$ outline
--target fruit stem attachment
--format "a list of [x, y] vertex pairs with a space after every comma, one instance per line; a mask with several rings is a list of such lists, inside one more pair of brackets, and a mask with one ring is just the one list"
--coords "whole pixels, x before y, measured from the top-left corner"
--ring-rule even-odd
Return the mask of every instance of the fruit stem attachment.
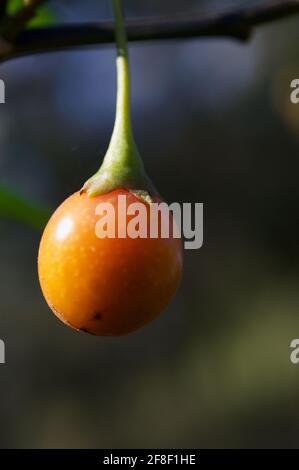
[[115, 34], [117, 49], [117, 57], [116, 61], [117, 73], [117, 91], [115, 124], [109, 146], [101, 167], [98, 172], [87, 181], [83, 187], [82, 192], [86, 192], [90, 197], [100, 195], [118, 189], [127, 189], [135, 192], [146, 193], [146, 197], [155, 195], [156, 191], [146, 173], [134, 139], [132, 127], [131, 114], [130, 89], [130, 74], [127, 41], [124, 19], [122, 9], [122, 0], [112, 0], [116, 30]]

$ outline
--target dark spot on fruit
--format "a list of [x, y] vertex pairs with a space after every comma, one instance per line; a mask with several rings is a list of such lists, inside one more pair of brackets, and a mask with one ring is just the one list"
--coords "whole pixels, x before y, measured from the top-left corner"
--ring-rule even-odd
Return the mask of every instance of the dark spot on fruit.
[[95, 313], [93, 318], [96, 320], [101, 320], [102, 318], [102, 313], [101, 312], [97, 312]]

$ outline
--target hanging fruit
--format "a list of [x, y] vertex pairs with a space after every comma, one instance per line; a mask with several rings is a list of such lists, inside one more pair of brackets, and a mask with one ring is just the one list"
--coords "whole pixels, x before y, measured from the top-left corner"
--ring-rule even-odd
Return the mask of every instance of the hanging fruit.
[[[127, 208], [137, 203], [144, 209], [146, 222], [149, 222], [152, 204], [161, 202], [161, 198], [146, 173], [133, 136], [130, 105], [130, 77], [126, 35], [120, 0], [113, 0], [116, 29], [117, 57], [117, 98], [115, 123], [109, 147], [99, 171], [86, 182], [81, 190], [69, 197], [55, 212], [48, 223], [41, 240], [38, 261], [39, 277], [42, 290], [48, 305], [59, 318], [72, 328], [96, 335], [122, 335], [132, 332], [153, 320], [167, 305], [177, 289], [182, 274], [182, 240], [174, 236], [173, 230], [166, 239], [160, 235], [156, 238], [152, 238], [149, 233], [144, 238], [119, 237], [116, 232], [115, 237], [100, 237], [96, 230], [99, 219], [97, 207], [107, 203], [114, 209], [116, 226], [126, 229], [132, 218], [127, 212], [125, 217], [119, 217], [119, 195], [125, 200]], [[159, 228], [165, 223], [172, 225], [173, 220], [170, 213], [162, 213]]]

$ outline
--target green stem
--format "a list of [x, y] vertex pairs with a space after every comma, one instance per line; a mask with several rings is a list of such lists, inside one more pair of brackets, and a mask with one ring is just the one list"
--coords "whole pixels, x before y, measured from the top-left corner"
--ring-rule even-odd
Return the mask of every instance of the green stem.
[[118, 57], [123, 57], [128, 59], [128, 54], [127, 39], [122, 8], [121, 0], [112, 0], [113, 4], [114, 15], [115, 21], [115, 38], [117, 47], [117, 51]]
[[97, 173], [85, 183], [82, 191], [86, 191], [90, 197], [102, 194], [118, 189], [126, 189], [134, 191], [148, 192], [150, 195], [157, 194], [144, 169], [143, 163], [134, 140], [131, 117], [130, 86], [130, 74], [126, 33], [121, 0], [112, 0], [115, 19], [117, 54], [117, 87], [116, 118], [110, 143], [101, 167]]
[[115, 132], [123, 131], [127, 139], [133, 139], [131, 116], [130, 84], [130, 75], [127, 40], [121, 2], [121, 0], [113, 0], [113, 5], [116, 31], [117, 59], [117, 98], [116, 109]]

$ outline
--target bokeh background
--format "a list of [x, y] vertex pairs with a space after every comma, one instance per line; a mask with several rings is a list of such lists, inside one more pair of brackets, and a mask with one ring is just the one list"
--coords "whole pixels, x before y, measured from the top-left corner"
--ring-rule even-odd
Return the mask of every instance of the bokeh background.
[[[290, 362], [290, 340], [299, 337], [299, 184], [299, 107], [290, 103], [290, 81], [299, 77], [299, 16], [259, 28], [247, 44], [227, 39], [198, 39], [134, 44], [130, 47], [133, 89], [133, 113], [136, 138], [149, 173], [167, 201], [203, 202], [205, 209], [205, 244], [199, 251], [186, 251], [183, 281], [174, 301], [158, 319], [143, 330], [123, 338], [99, 338], [75, 332], [63, 326], [49, 310], [42, 297], [37, 278], [37, 253], [41, 232], [28, 225], [4, 218], [0, 219], [0, 336], [6, 343], [6, 364], [0, 366], [0, 448], [58, 448], [249, 447], [298, 447], [299, 407], [299, 367]], [[78, 188], [98, 167], [108, 143], [113, 124], [115, 99], [115, 52], [113, 46], [38, 55], [0, 64], [0, 76], [6, 82], [6, 104], [0, 106], [0, 180], [32, 200], [53, 208]], [[124, 0], [129, 17], [212, 12], [252, 3], [248, 1], [158, 0]], [[110, 0], [67, 1], [49, 2], [57, 22], [81, 22], [111, 18]]]

